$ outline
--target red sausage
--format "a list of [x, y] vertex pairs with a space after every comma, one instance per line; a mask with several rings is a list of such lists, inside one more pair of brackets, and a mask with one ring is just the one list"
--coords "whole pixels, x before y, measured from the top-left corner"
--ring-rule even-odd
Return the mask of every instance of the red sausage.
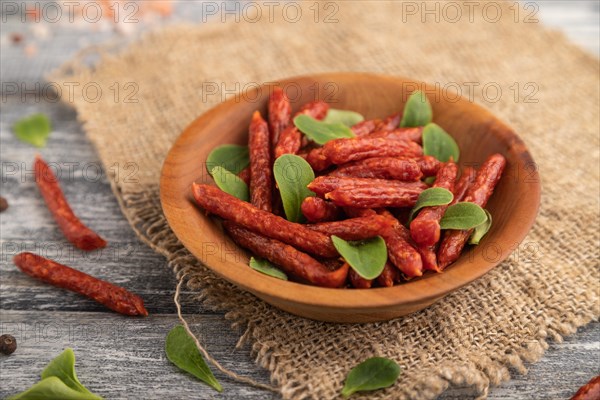
[[415, 247], [411, 243], [410, 232], [388, 211], [384, 210], [379, 213], [392, 221], [392, 227], [382, 235], [386, 243], [388, 251], [388, 259], [408, 278], [422, 276], [423, 272], [423, 266], [421, 256]]
[[313, 223], [318, 222], [334, 221], [340, 218], [341, 210], [335, 204], [326, 201], [318, 197], [306, 197], [301, 205], [301, 211], [308, 221]]
[[453, 193], [454, 196], [451, 205], [462, 201], [464, 198], [468, 189], [472, 184], [475, 179], [476, 171], [471, 167], [466, 167], [462, 172], [461, 176], [456, 183]]
[[[468, 190], [464, 199], [465, 202], [472, 202], [484, 208], [496, 185], [500, 179], [506, 163], [505, 158], [500, 154], [494, 154], [485, 161], [477, 173], [475, 180]], [[472, 230], [449, 230], [446, 232], [438, 250], [438, 259], [439, 265], [442, 270], [452, 263], [457, 260], [460, 254], [472, 232]]]
[[377, 121], [375, 120], [364, 120], [352, 126], [351, 129], [356, 136], [364, 136], [369, 134], [374, 131], [377, 125]]
[[237, 244], [249, 250], [254, 254], [264, 258], [279, 266], [287, 273], [297, 278], [306, 280], [315, 285], [319, 286], [336, 288], [342, 286], [346, 280], [349, 266], [345, 264], [340, 268], [332, 272], [324, 265], [307, 254], [299, 251], [293, 247], [274, 239], [268, 238], [248, 230], [228, 221], [224, 221], [223, 225], [229, 234]]
[[418, 163], [415, 159], [405, 158], [382, 157], [380, 158], [371, 158], [342, 165], [328, 175], [333, 176], [369, 178], [391, 179], [392, 180], [411, 181], [417, 181], [422, 177], [422, 173]]
[[402, 117], [401, 113], [396, 113], [387, 117], [382, 121], [379, 122], [375, 128], [375, 131], [390, 131], [396, 129], [399, 125]]
[[382, 272], [376, 279], [377, 285], [384, 287], [389, 287], [393, 286], [395, 282], [399, 281], [400, 277], [399, 276], [399, 270], [393, 266], [390, 262], [387, 262]]
[[362, 178], [342, 177], [331, 176], [327, 175], [318, 177], [310, 183], [307, 187], [318, 195], [322, 196], [337, 189], [352, 189], [360, 187], [372, 188], [375, 187], [385, 187], [394, 188], [400, 190], [405, 189], [421, 191], [429, 187], [425, 183], [417, 181], [415, 182], [407, 182], [391, 180]]
[[323, 148], [315, 148], [310, 151], [306, 156], [306, 160], [311, 166], [314, 171], [322, 171], [326, 169], [332, 165], [332, 164], [327, 158], [324, 154]]
[[351, 268], [350, 267], [348, 274], [349, 280], [352, 287], [359, 289], [367, 289], [372, 287], [373, 280], [369, 279], [366, 279], [360, 276], [356, 271]]
[[[286, 129], [281, 132], [279, 139], [275, 148], [275, 158], [277, 158], [284, 154], [296, 154], [300, 149], [302, 144], [301, 141], [302, 136], [300, 131], [291, 123]], [[322, 101], [314, 101], [303, 106], [295, 115], [296, 116], [303, 114], [308, 115], [318, 120], [323, 119], [326, 115], [329, 108], [328, 104]]]
[[32, 253], [25, 252], [16, 255], [13, 259], [14, 264], [25, 273], [44, 282], [85, 296], [119, 313], [132, 316], [147, 316], [148, 312], [144, 307], [142, 299], [123, 288], [91, 276], [82, 272]]
[[368, 239], [380, 235], [392, 225], [389, 219], [378, 215], [364, 217], [352, 218], [340, 221], [327, 222], [304, 225], [310, 229], [330, 236], [335, 235], [345, 240], [354, 241]]
[[330, 162], [338, 165], [353, 161], [376, 157], [417, 157], [422, 155], [422, 147], [413, 141], [371, 137], [369, 135], [364, 137], [331, 140], [323, 146], [323, 153]]
[[431, 156], [424, 156], [416, 159], [422, 172], [425, 177], [435, 176], [442, 164], [439, 160]]
[[[439, 241], [441, 232], [440, 221], [449, 205], [439, 205], [441, 206], [424, 207], [410, 224], [410, 230], [411, 236], [415, 243], [421, 247], [425, 247], [432, 246]], [[456, 178], [458, 170], [457, 165], [453, 162], [447, 162], [440, 169], [436, 177], [433, 187], [438, 187], [453, 192]]]
[[329, 237], [323, 234], [311, 230], [300, 224], [290, 222], [276, 215], [259, 209], [248, 203], [228, 194], [213, 186], [193, 183], [192, 188], [193, 196], [198, 204], [208, 212], [215, 214], [225, 219], [230, 220], [248, 229], [270, 238], [284, 242], [312, 254], [327, 258], [337, 257], [338, 254]]
[[410, 140], [418, 143], [422, 143], [422, 137], [423, 127], [413, 127], [409, 128], [399, 128], [391, 130], [377, 130], [370, 134], [369, 137], [374, 138], [385, 138], [393, 140]]
[[250, 185], [250, 167], [247, 167], [238, 173], [238, 177], [248, 185]]
[[273, 147], [278, 143], [281, 132], [286, 129], [290, 123], [291, 115], [291, 105], [283, 89], [279, 87], [275, 87], [269, 99], [268, 109], [268, 113], [270, 136], [270, 142]]
[[271, 212], [272, 208], [271, 204], [273, 180], [272, 176], [270, 147], [269, 142], [269, 133], [267, 124], [261, 116], [258, 110], [253, 115], [249, 130], [249, 146], [250, 168], [250, 187], [251, 203], [258, 208], [265, 211]]
[[[419, 196], [423, 189], [417, 188], [403, 188], [392, 185], [386, 186], [362, 187], [342, 187], [325, 194], [325, 199], [330, 200], [336, 205], [344, 207], [368, 208], [405, 207], [411, 207], [415, 205]], [[390, 183], [396, 181], [386, 181]]]
[[36, 183], [49, 209], [64, 235], [73, 245], [80, 249], [89, 251], [105, 247], [107, 242], [97, 234], [82, 223], [73, 212], [68, 203], [58, 183], [57, 179], [52, 171], [40, 156], [36, 156], [34, 166]]

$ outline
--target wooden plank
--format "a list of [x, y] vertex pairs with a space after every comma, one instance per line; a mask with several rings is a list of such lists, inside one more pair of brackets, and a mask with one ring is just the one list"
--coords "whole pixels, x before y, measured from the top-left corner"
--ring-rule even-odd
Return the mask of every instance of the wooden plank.
[[[169, 330], [179, 323], [175, 315], [152, 315], [147, 318], [127, 318], [112, 313], [11, 311], [0, 311], [0, 334], [11, 333], [17, 338], [18, 350], [9, 357], [0, 356], [0, 366], [3, 382], [0, 386], [0, 399], [26, 389], [39, 380], [39, 374], [47, 363], [67, 347], [73, 348], [76, 355], [76, 371], [81, 382], [92, 391], [108, 399], [166, 399], [170, 398], [219, 399], [275, 399], [274, 395], [233, 381], [213, 368], [215, 375], [225, 389], [221, 394], [187, 374], [181, 372], [167, 360], [164, 350], [164, 340]], [[227, 321], [220, 316], [208, 315], [185, 316], [193, 321], [192, 328], [198, 334], [208, 350], [215, 355], [225, 367], [264, 383], [268, 383], [268, 373], [255, 365], [249, 354], [248, 348], [234, 349], [239, 332], [232, 332]]]

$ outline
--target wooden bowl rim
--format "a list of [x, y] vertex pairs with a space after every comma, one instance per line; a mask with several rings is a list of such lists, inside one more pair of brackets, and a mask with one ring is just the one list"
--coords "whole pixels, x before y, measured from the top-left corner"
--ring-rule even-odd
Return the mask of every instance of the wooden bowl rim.
[[[475, 268], [472, 264], [453, 265], [440, 274], [428, 274], [422, 278], [391, 287], [365, 289], [337, 289], [325, 288], [276, 279], [255, 271], [248, 267], [243, 275], [237, 273], [236, 268], [232, 268], [212, 265], [193, 250], [193, 238], [188, 237], [179, 227], [177, 216], [175, 208], [191, 208], [196, 206], [190, 202], [191, 190], [173, 198], [167, 194], [174, 191], [173, 173], [170, 169], [173, 160], [179, 157], [182, 147], [176, 144], [197, 133], [197, 126], [201, 126], [203, 120], [212, 118], [231, 102], [240, 100], [231, 99], [217, 105], [195, 119], [180, 135], [173, 144], [164, 161], [160, 181], [160, 200], [166, 219], [174, 233], [188, 250], [199, 259], [210, 269], [226, 280], [245, 290], [260, 296], [286, 303], [365, 312], [391, 308], [402, 305], [418, 304], [441, 297], [481, 277], [507, 258], [514, 249], [508, 248], [502, 250], [497, 260], [485, 262]], [[521, 150], [516, 160], [524, 166], [535, 161], [522, 141], [513, 130], [486, 109], [460, 96], [458, 102], [465, 102], [504, 128], [495, 133], [501, 142], [507, 144], [507, 154], [517, 147]], [[358, 76], [372, 79], [424, 83], [417, 80], [396, 76], [391, 76], [369, 73], [341, 72], [331, 72], [318, 74], [304, 75], [278, 80], [279, 85], [306, 79], [320, 81], [327, 79], [334, 81], [341, 77], [350, 78]], [[539, 208], [541, 193], [538, 170], [531, 172], [530, 178], [534, 184], [529, 187], [529, 195], [536, 208], [528, 213], [528, 219], [520, 221], [522, 235], [511, 239], [520, 244], [533, 225]], [[247, 97], [252, 98], [251, 94], [269, 87], [263, 85], [250, 90]], [[425, 84], [428, 89], [435, 90], [432, 85]], [[187, 148], [184, 152], [194, 150]]]

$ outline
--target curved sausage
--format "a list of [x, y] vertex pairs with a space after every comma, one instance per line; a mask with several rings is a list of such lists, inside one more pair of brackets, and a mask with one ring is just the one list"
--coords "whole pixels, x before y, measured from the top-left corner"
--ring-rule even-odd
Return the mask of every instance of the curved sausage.
[[275, 87], [269, 99], [268, 108], [268, 115], [270, 135], [270, 142], [273, 147], [278, 143], [281, 132], [286, 129], [290, 123], [291, 115], [291, 105], [283, 89], [279, 87]]
[[106, 247], [106, 241], [96, 233], [82, 223], [79, 219], [73, 212], [66, 199], [59, 185], [56, 177], [52, 171], [40, 156], [36, 156], [34, 164], [35, 176], [36, 183], [44, 199], [47, 206], [65, 237], [76, 247], [83, 250], [89, 251]]
[[334, 204], [318, 197], [306, 197], [301, 204], [301, 211], [308, 221], [313, 223], [320, 222], [334, 221], [340, 218], [341, 214], [341, 209]]
[[103, 305], [112, 310], [125, 315], [136, 316], [147, 316], [149, 312], [144, 308], [143, 299], [121, 287], [66, 266], [32, 253], [25, 252], [16, 255], [13, 259], [14, 264], [25, 273], [44, 282], [85, 296]]
[[273, 181], [271, 165], [271, 154], [269, 142], [269, 130], [266, 122], [261, 116], [259, 111], [255, 111], [253, 115], [249, 129], [249, 145], [250, 171], [250, 188], [251, 203], [258, 208], [265, 211], [271, 212], [272, 208], [272, 191]]
[[264, 258], [279, 266], [287, 273], [293, 276], [307, 281], [318, 286], [337, 288], [342, 286], [345, 282], [347, 277], [349, 267], [346, 263], [341, 267], [335, 271], [331, 271], [324, 265], [307, 254], [299, 251], [293, 247], [274, 239], [271, 239], [241, 227], [229, 221], [224, 221], [223, 225], [229, 234], [237, 244], [249, 250], [254, 254]]
[[[505, 158], [500, 154], [494, 154], [487, 159], [482, 165], [477, 173], [475, 180], [468, 190], [463, 201], [474, 203], [484, 208], [496, 185], [500, 179], [506, 164]], [[473, 230], [449, 230], [446, 232], [438, 250], [438, 261], [439, 265], [442, 270], [459, 258], [460, 254]]]
[[225, 219], [230, 220], [248, 229], [273, 239], [279, 240], [309, 253], [328, 258], [339, 256], [329, 237], [323, 234], [311, 230], [300, 224], [290, 222], [276, 215], [259, 209], [248, 203], [228, 194], [213, 186], [193, 183], [192, 192], [197, 203], [208, 212], [215, 214]]
[[[441, 206], [424, 207], [413, 220], [410, 225], [410, 230], [411, 236], [415, 243], [421, 247], [426, 247], [435, 245], [439, 241], [441, 232], [440, 221], [449, 205], [439, 205]], [[457, 165], [453, 162], [447, 162], [440, 169], [437, 174], [433, 187], [438, 187], [453, 192], [458, 169]]]
[[[300, 149], [302, 145], [302, 135], [292, 122], [286, 129], [282, 131], [274, 151], [275, 159], [284, 154], [296, 154]], [[323, 119], [326, 115], [329, 108], [328, 104], [322, 101], [314, 101], [303, 106], [295, 115], [296, 116], [303, 114], [308, 115], [318, 120]]]

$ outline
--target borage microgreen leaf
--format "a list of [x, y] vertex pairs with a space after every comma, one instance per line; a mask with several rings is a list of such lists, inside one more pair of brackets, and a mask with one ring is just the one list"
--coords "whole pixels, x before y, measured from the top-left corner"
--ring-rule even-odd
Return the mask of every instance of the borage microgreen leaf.
[[379, 236], [367, 240], [359, 241], [346, 241], [336, 236], [331, 236], [332, 242], [339, 253], [358, 274], [365, 279], [374, 279], [380, 275], [384, 268], [387, 258], [387, 248], [384, 240]]
[[454, 163], [459, 161], [460, 151], [458, 146], [454, 139], [439, 126], [435, 123], [431, 123], [426, 125], [423, 131], [422, 137], [423, 145], [423, 151], [424, 155], [432, 156], [442, 162], [446, 162], [453, 158]]
[[485, 222], [475, 227], [473, 232], [470, 237], [469, 244], [478, 245], [480, 241], [488, 232], [492, 225], [492, 215], [488, 211], [484, 209], [486, 214], [487, 218]]
[[346, 110], [342, 110], [334, 109], [330, 108], [327, 113], [326, 117], [321, 121], [328, 124], [342, 124], [350, 127], [360, 122], [364, 121], [364, 117], [359, 113], [352, 111]]
[[218, 187], [225, 192], [243, 201], [249, 201], [249, 189], [246, 183], [236, 175], [222, 167], [218, 166], [212, 169], [211, 174]]
[[214, 167], [218, 166], [226, 169], [234, 174], [237, 174], [249, 165], [249, 151], [247, 146], [243, 146], [230, 144], [215, 147], [208, 156], [206, 162], [207, 171], [211, 174]]
[[282, 271], [276, 267], [267, 260], [258, 258], [251, 257], [249, 262], [249, 266], [255, 270], [264, 274], [280, 279], [284, 280], [288, 280], [287, 275]]
[[409, 216], [409, 223], [415, 217], [417, 212], [424, 207], [438, 206], [442, 205], [446, 205], [450, 203], [453, 199], [453, 194], [446, 189], [437, 187], [429, 188], [421, 192], [415, 205], [412, 209]]
[[20, 140], [38, 147], [45, 147], [47, 139], [51, 131], [51, 123], [48, 117], [43, 114], [35, 114], [18, 120], [13, 126], [13, 130], [16, 137]]
[[273, 171], [280, 193], [286, 217], [289, 221], [298, 222], [304, 218], [301, 212], [301, 205], [304, 199], [316, 195], [306, 187], [307, 185], [315, 179], [314, 172], [309, 164], [302, 158], [298, 156], [290, 154], [285, 154], [276, 159], [273, 167]]
[[328, 124], [322, 121], [319, 121], [305, 114], [302, 114], [295, 117], [293, 121], [295, 126], [310, 139], [316, 143], [322, 145], [331, 140], [343, 138], [351, 138], [355, 136], [351, 129], [347, 126], [341, 123]]
[[341, 393], [344, 397], [348, 397], [356, 392], [363, 391], [371, 391], [388, 387], [394, 384], [400, 374], [400, 368], [395, 361], [381, 357], [372, 357], [359, 364], [350, 371], [347, 377]]
[[478, 205], [470, 202], [460, 202], [448, 207], [440, 222], [441, 229], [466, 230], [474, 228], [484, 223], [487, 218], [486, 212]]
[[426, 95], [421, 91], [415, 91], [408, 98], [403, 111], [402, 119], [400, 123], [400, 127], [418, 127], [426, 125], [432, 121], [432, 110], [431, 105]]
[[200, 353], [193, 338], [189, 336], [184, 327], [179, 324], [169, 332], [166, 339], [165, 349], [167, 357], [175, 366], [191, 374], [221, 393], [222, 387], [216, 379]]

